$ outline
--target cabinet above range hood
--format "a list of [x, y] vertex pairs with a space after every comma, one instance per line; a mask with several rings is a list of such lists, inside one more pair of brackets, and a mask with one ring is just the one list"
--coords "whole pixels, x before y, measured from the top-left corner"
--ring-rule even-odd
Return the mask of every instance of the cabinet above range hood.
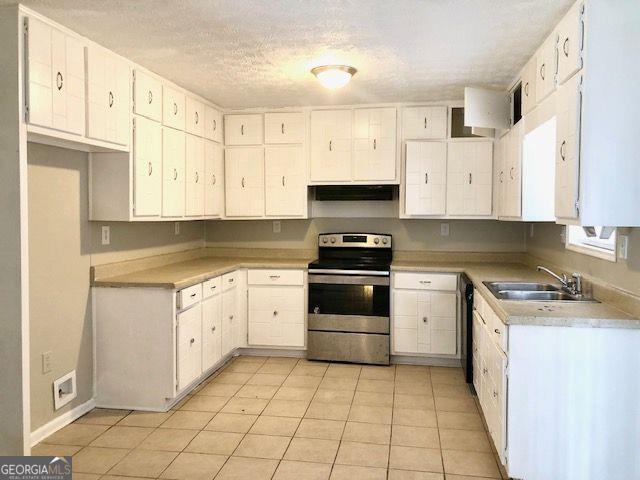
[[398, 195], [394, 192], [398, 189], [396, 185], [326, 185], [315, 187], [315, 201], [392, 201]]

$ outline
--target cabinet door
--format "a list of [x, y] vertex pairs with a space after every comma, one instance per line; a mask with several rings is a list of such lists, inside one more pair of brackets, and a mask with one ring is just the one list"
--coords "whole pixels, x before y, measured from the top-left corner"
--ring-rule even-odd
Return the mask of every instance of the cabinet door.
[[396, 108], [365, 108], [354, 110], [353, 167], [353, 179], [364, 181], [381, 181], [394, 180], [396, 176]]
[[205, 216], [220, 217], [224, 210], [224, 151], [221, 145], [205, 139]]
[[304, 216], [307, 209], [307, 191], [305, 179], [303, 150], [302, 146], [282, 146], [278, 147], [265, 147], [265, 215], [270, 216]]
[[163, 127], [162, 150], [162, 217], [181, 217], [185, 215], [185, 133], [168, 127]]
[[521, 172], [522, 156], [523, 122], [521, 121], [510, 130], [506, 146], [504, 163], [505, 167], [504, 172], [505, 190], [504, 215], [509, 217], [518, 218], [521, 216], [522, 199], [522, 187]]
[[254, 287], [249, 289], [248, 296], [248, 339], [250, 345], [260, 345], [298, 347], [304, 346], [305, 331], [304, 324], [304, 289], [299, 287]]
[[501, 217], [506, 215], [507, 201], [506, 181], [505, 176], [506, 161], [509, 139], [509, 132], [507, 132], [495, 142], [494, 175], [495, 179], [494, 184], [496, 188], [495, 194], [496, 200], [495, 202], [498, 216]]
[[484, 330], [480, 315], [477, 311], [473, 311], [473, 329], [472, 338], [473, 344], [472, 348], [473, 358], [473, 384], [477, 394], [480, 395], [482, 388], [481, 384], [482, 378], [481, 355]]
[[204, 140], [198, 137], [186, 134], [185, 151], [186, 163], [185, 174], [186, 197], [185, 200], [185, 215], [195, 217], [204, 215], [204, 204], [205, 184], [204, 165], [205, 161], [204, 144]]
[[418, 292], [407, 290], [403, 290], [393, 289], [393, 351], [400, 353], [418, 353]]
[[164, 125], [183, 131], [185, 130], [185, 94], [164, 84], [162, 88], [163, 94], [162, 121]]
[[265, 143], [270, 144], [286, 144], [303, 143], [305, 132], [305, 121], [303, 113], [292, 112], [290, 113], [265, 113]]
[[581, 91], [582, 81], [582, 75], [577, 74], [560, 88], [557, 94], [556, 149], [555, 194], [555, 216], [561, 218], [578, 218], [577, 204], [579, 193], [580, 138], [580, 124], [582, 95]]
[[140, 69], [134, 70], [134, 113], [138, 114], [159, 122], [162, 120], [162, 86], [160, 81]]
[[260, 114], [236, 114], [234, 115], [225, 115], [225, 129], [224, 133], [225, 141], [225, 145], [233, 145], [237, 146], [252, 145], [259, 145], [263, 143], [263, 116]]
[[536, 56], [534, 55], [527, 63], [523, 69], [521, 81], [522, 85], [522, 114], [524, 115], [530, 112], [536, 105], [536, 81], [537, 77], [536, 66]]
[[237, 289], [235, 287], [227, 290], [222, 293], [222, 325], [221, 340], [222, 356], [225, 356], [235, 348], [235, 325], [239, 320], [236, 310], [236, 293]]
[[408, 107], [403, 109], [403, 137], [405, 140], [418, 139], [445, 139], [447, 135], [447, 112], [448, 108], [445, 106], [428, 106], [426, 107]]
[[555, 79], [557, 60], [556, 50], [557, 38], [557, 34], [554, 32], [547, 38], [536, 54], [536, 102], [539, 103], [555, 90]]
[[177, 315], [177, 354], [178, 390], [182, 390], [197, 378], [202, 372], [202, 338], [201, 305], [199, 304]]
[[83, 135], [85, 131], [85, 81], [84, 46], [77, 40], [53, 28], [51, 45], [52, 61], [52, 73], [55, 86], [53, 90], [52, 124], [53, 128], [71, 133]]
[[217, 294], [202, 301], [202, 370], [205, 371], [211, 368], [221, 359], [222, 355], [222, 298], [221, 294]]
[[314, 182], [341, 181], [350, 181], [352, 177], [351, 168], [351, 146], [352, 124], [352, 110], [322, 110], [311, 112], [310, 168], [310, 179]]
[[557, 26], [558, 42], [558, 85], [562, 85], [567, 80], [573, 76], [576, 72], [582, 68], [583, 64], [584, 30], [584, 4], [579, 2], [575, 4]]
[[188, 96], [187, 95], [185, 105], [185, 130], [189, 133], [198, 137], [202, 137], [204, 133], [204, 123], [205, 121], [204, 104]]
[[225, 149], [225, 207], [227, 216], [263, 216], [265, 211], [264, 196], [264, 151], [262, 147], [242, 147]]
[[446, 211], [446, 142], [406, 142], [405, 203], [405, 211], [407, 215], [444, 215]]
[[52, 127], [52, 107], [53, 91], [56, 79], [52, 74], [53, 69], [52, 65], [51, 44], [52, 27], [29, 16], [27, 20], [28, 37], [27, 48], [28, 61], [27, 75], [28, 85], [29, 123], [46, 127]]
[[451, 215], [492, 215], [492, 183], [493, 179], [492, 166], [493, 142], [477, 141], [479, 142], [460, 142], [450, 143], [448, 147], [447, 174], [447, 212]]
[[205, 105], [204, 112], [205, 112], [204, 135], [206, 139], [212, 140], [218, 143], [222, 143], [222, 117], [221, 113], [212, 107]]
[[161, 212], [162, 170], [162, 128], [160, 124], [142, 117], [137, 116], [134, 120], [134, 200], [135, 204], [134, 215], [139, 216], [159, 216]]
[[505, 354], [494, 344], [491, 342], [487, 352], [487, 370], [488, 386], [487, 390], [488, 398], [485, 403], [489, 405], [488, 409], [490, 413], [487, 423], [489, 428], [489, 432], [498, 453], [502, 461], [504, 461], [504, 451], [505, 447], [504, 443], [506, 431], [506, 397], [507, 385], [506, 372], [507, 360]]
[[455, 293], [430, 293], [428, 320], [430, 332], [430, 347], [429, 352], [433, 354], [443, 354], [454, 355], [457, 351], [457, 330], [456, 326], [457, 320], [457, 298]]
[[465, 87], [464, 92], [464, 125], [470, 127], [496, 129], [500, 129], [505, 130], [510, 128], [511, 120], [511, 112], [510, 97], [509, 93], [501, 90], [486, 89], [471, 87]]

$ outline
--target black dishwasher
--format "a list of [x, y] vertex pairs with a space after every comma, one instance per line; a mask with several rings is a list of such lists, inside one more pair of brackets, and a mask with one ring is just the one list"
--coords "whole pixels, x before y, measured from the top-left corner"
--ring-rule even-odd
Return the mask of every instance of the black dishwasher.
[[474, 290], [473, 285], [466, 275], [461, 275], [459, 288], [461, 303], [462, 342], [461, 355], [461, 361], [466, 383], [473, 385], [473, 355], [472, 351], [473, 345], [473, 340], [472, 336], [473, 328], [473, 294]]

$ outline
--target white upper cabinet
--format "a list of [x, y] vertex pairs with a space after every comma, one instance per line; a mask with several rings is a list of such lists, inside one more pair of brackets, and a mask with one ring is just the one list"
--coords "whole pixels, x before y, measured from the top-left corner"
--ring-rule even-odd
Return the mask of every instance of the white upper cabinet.
[[493, 152], [493, 142], [485, 141], [451, 142], [448, 147], [447, 170], [447, 211], [448, 215], [469, 216], [488, 216], [492, 214]]
[[30, 16], [27, 20], [28, 41], [27, 46], [27, 81], [28, 115], [29, 123], [79, 135], [85, 135], [85, 78], [84, 45], [76, 39]]
[[406, 140], [419, 139], [445, 139], [447, 135], [447, 114], [448, 108], [445, 106], [426, 106], [424, 107], [406, 107], [403, 111], [403, 123], [402, 121], [403, 137]]
[[343, 182], [350, 181], [352, 176], [351, 167], [351, 150], [352, 116], [352, 110], [320, 110], [311, 112], [310, 169], [310, 181], [315, 182], [330, 182], [334, 181]]
[[547, 38], [536, 54], [536, 102], [539, 103], [554, 91], [556, 87], [556, 80], [555, 80], [557, 64], [557, 34], [554, 32]]
[[264, 149], [260, 147], [240, 147], [225, 149], [225, 201], [226, 215], [230, 217], [250, 217], [263, 216], [265, 211], [264, 172]]
[[162, 178], [162, 128], [160, 124], [139, 116], [134, 119], [134, 212], [135, 216], [159, 216], [161, 212]]
[[[580, 129], [582, 75], [576, 75], [559, 89], [556, 95], [557, 122], [556, 131], [555, 212], [557, 217], [569, 219], [574, 219], [578, 217], [578, 204], [580, 161]], [[615, 188], [612, 184], [611, 188]]]
[[162, 85], [160, 81], [144, 71], [139, 69], [134, 69], [134, 113], [141, 115], [158, 122], [162, 120]]
[[212, 140], [218, 143], [222, 143], [223, 138], [222, 133], [222, 115], [219, 111], [208, 105], [205, 105], [204, 112], [205, 116], [204, 125], [204, 134], [205, 138]]
[[162, 217], [181, 217], [185, 215], [185, 133], [165, 126], [162, 130]]
[[265, 113], [265, 144], [296, 144], [303, 143], [305, 132], [305, 119], [303, 113], [294, 112], [286, 113]]
[[204, 215], [205, 189], [205, 159], [204, 140], [196, 136], [187, 134], [185, 145], [185, 178], [186, 191], [185, 202], [185, 216], [199, 217]]
[[231, 115], [225, 115], [225, 132], [224, 130], [225, 146], [234, 146], [259, 145], [263, 143], [263, 114], [233, 114]]
[[405, 214], [410, 215], [446, 215], [446, 166], [447, 144], [443, 142], [433, 142], [407, 141], [406, 146], [405, 201]]
[[205, 139], [204, 145], [205, 151], [205, 216], [212, 217], [219, 217], [223, 215], [224, 209], [224, 151], [221, 145]]
[[524, 115], [530, 112], [536, 105], [536, 81], [537, 77], [536, 66], [536, 57], [534, 56], [526, 64], [521, 74], [521, 88], [522, 114]]
[[494, 150], [494, 204], [496, 208], [496, 214], [500, 217], [505, 216], [504, 212], [506, 195], [506, 187], [504, 174], [505, 168], [507, 144], [509, 139], [508, 132], [495, 141]]
[[307, 212], [307, 191], [305, 179], [303, 148], [299, 146], [273, 146], [265, 148], [265, 215], [270, 216], [305, 216]]
[[204, 127], [205, 119], [204, 104], [188, 96], [187, 95], [185, 105], [185, 128], [186, 132], [200, 137], [204, 136]]
[[162, 89], [163, 93], [162, 122], [165, 125], [183, 131], [185, 130], [185, 97], [184, 93], [167, 85], [163, 85]]
[[558, 56], [557, 79], [559, 86], [567, 80], [575, 73], [582, 68], [583, 62], [582, 54], [584, 43], [584, 21], [583, 17], [584, 7], [583, 3], [577, 2], [569, 11], [559, 24], [557, 28], [558, 42]]
[[131, 128], [130, 113], [130, 82], [131, 72], [129, 64], [124, 60], [112, 54], [107, 50], [93, 45], [86, 48], [87, 96], [87, 137], [128, 146], [130, 139]]
[[523, 127], [524, 122], [520, 121], [509, 132], [506, 136], [506, 141], [504, 145], [502, 165], [503, 169], [502, 182], [502, 193], [501, 197], [502, 215], [506, 217], [518, 218], [521, 216], [522, 198], [522, 182], [521, 175], [522, 153]]
[[510, 96], [508, 92], [499, 90], [492, 90], [469, 87], [465, 87], [464, 94], [464, 125], [470, 127], [500, 129], [509, 129], [511, 122]]
[[360, 108], [354, 110], [353, 149], [353, 179], [357, 181], [393, 181], [396, 177], [396, 108]]

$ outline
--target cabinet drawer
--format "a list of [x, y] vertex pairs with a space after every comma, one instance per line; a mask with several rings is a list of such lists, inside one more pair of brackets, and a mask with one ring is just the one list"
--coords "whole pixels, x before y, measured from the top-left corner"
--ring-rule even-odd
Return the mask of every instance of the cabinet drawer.
[[272, 144], [287, 144], [302, 143], [304, 138], [305, 126], [304, 115], [301, 113], [265, 113], [265, 143]]
[[163, 96], [162, 123], [167, 126], [180, 130], [184, 130], [185, 126], [185, 94], [165, 85], [163, 88]]
[[226, 291], [234, 287], [235, 287], [238, 282], [238, 273], [239, 272], [235, 271], [223, 275], [221, 278], [222, 278], [222, 291]]
[[222, 277], [214, 277], [202, 283], [202, 294], [203, 298], [208, 298], [212, 296], [221, 292], [222, 290]]
[[410, 273], [404, 272], [395, 273], [394, 280], [394, 287], [404, 289], [444, 290], [455, 291], [457, 287], [457, 275], [453, 274]]
[[483, 296], [479, 293], [477, 289], [474, 289], [473, 310], [477, 312], [480, 317], [484, 318], [485, 313], [484, 313], [487, 307], [486, 301], [484, 300]]
[[303, 285], [304, 281], [304, 275], [302, 270], [292, 270], [284, 269], [274, 270], [271, 269], [267, 270], [248, 270], [248, 283], [252, 285]]
[[177, 293], [177, 305], [178, 309], [183, 310], [199, 302], [202, 298], [202, 284], [197, 284], [179, 291]]

